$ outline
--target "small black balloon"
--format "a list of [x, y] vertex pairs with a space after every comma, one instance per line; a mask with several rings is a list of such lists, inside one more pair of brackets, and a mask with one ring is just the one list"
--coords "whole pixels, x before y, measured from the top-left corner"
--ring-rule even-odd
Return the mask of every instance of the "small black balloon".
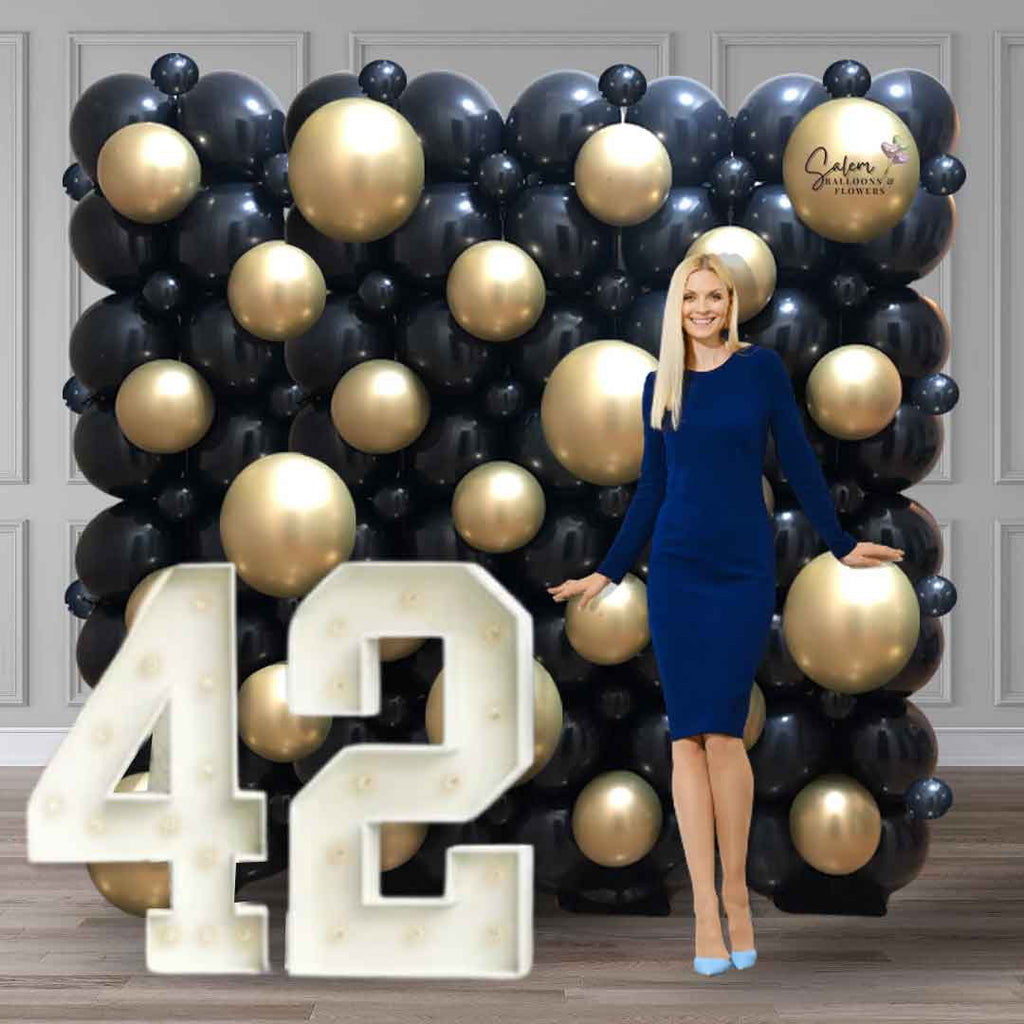
[[72, 376], [66, 382], [62, 390], [62, 397], [65, 404], [70, 411], [77, 414], [83, 413], [89, 405], [92, 399], [92, 394], [76, 377]]
[[292, 206], [288, 212], [285, 230], [285, 239], [291, 244], [300, 248], [313, 258], [323, 272], [328, 289], [335, 291], [354, 291], [362, 277], [381, 262], [384, 242], [380, 240], [368, 243], [337, 241], [318, 232], [304, 219], [298, 207]]
[[359, 84], [369, 98], [386, 103], [392, 103], [400, 97], [405, 89], [407, 81], [406, 71], [398, 64], [385, 58], [368, 62], [361, 70], [358, 79]]
[[375, 270], [368, 273], [360, 283], [357, 294], [362, 305], [362, 310], [369, 316], [379, 316], [394, 312], [400, 300], [400, 288], [393, 275], [381, 270]]
[[497, 152], [486, 155], [479, 164], [477, 182], [482, 191], [494, 201], [507, 202], [517, 194], [524, 185], [524, 177], [522, 167], [516, 158], [504, 152]]
[[329, 102], [339, 99], [360, 97], [364, 95], [356, 77], [353, 73], [345, 71], [328, 74], [317, 79], [305, 86], [294, 98], [288, 110], [285, 125], [285, 134], [287, 145], [291, 146], [298, 131], [312, 113]]
[[295, 416], [309, 397], [308, 393], [304, 387], [296, 381], [275, 383], [269, 394], [267, 401], [269, 412], [278, 419], [289, 420]]
[[918, 146], [920, 161], [924, 164], [937, 154], [949, 152], [953, 149], [959, 133], [959, 117], [952, 99], [943, 84], [922, 69], [898, 68], [883, 73], [875, 78], [865, 97], [878, 102], [892, 110], [909, 128]]
[[955, 379], [943, 373], [935, 373], [915, 380], [908, 390], [907, 400], [922, 411], [936, 415], [948, 413], [957, 404], [959, 397], [959, 389]]
[[939, 818], [947, 812], [952, 805], [953, 797], [951, 788], [942, 780], [936, 777], [924, 777], [916, 780], [907, 787], [904, 797], [910, 817], [932, 820]]
[[374, 509], [381, 519], [391, 523], [406, 519], [419, 508], [412, 491], [404, 482], [395, 482], [383, 485], [372, 495], [371, 502]]
[[83, 679], [89, 687], [95, 687], [118, 651], [126, 635], [126, 630], [122, 607], [118, 604], [99, 603], [84, 623], [76, 641], [76, 664]]
[[610, 66], [602, 73], [598, 81], [598, 87], [605, 99], [619, 107], [631, 106], [641, 100], [647, 89], [647, 80], [641, 70], [630, 64], [621, 63]]
[[76, 202], [85, 197], [94, 187], [94, 183], [78, 163], [73, 163], [66, 169], [62, 178], [62, 184], [67, 195]]
[[170, 522], [179, 523], [196, 517], [201, 509], [202, 501], [199, 491], [195, 485], [187, 481], [177, 480], [166, 485], [157, 495], [156, 504], [161, 515]]
[[65, 589], [64, 600], [69, 611], [77, 618], [86, 619], [91, 614], [97, 602], [88, 592], [80, 580], [75, 580]]
[[963, 163], [956, 157], [950, 154], [941, 154], [930, 159], [923, 165], [921, 173], [921, 183], [928, 192], [935, 195], [949, 195], [958, 191], [963, 185], [966, 179], [966, 169]]
[[719, 205], [736, 204], [744, 204], [749, 197], [756, 183], [756, 177], [752, 163], [742, 156], [729, 155], [718, 161], [712, 169], [710, 179], [710, 196]]
[[940, 575], [934, 574], [921, 578], [914, 587], [917, 595], [922, 615], [934, 617], [945, 615], [955, 606], [957, 599], [957, 591], [952, 581]]
[[263, 190], [271, 199], [283, 206], [290, 206], [293, 201], [288, 178], [288, 154], [283, 152], [271, 155], [263, 163], [260, 179]]
[[494, 420], [508, 420], [518, 415], [523, 409], [525, 405], [525, 397], [523, 387], [518, 381], [508, 379], [495, 382], [488, 386], [481, 402], [481, 407], [485, 415]]
[[632, 304], [636, 296], [636, 284], [628, 274], [620, 270], [611, 270], [599, 275], [593, 286], [593, 296], [595, 305], [605, 313], [616, 314], [621, 313]]
[[862, 275], [854, 270], [842, 269], [832, 275], [828, 283], [828, 292], [834, 304], [839, 307], [848, 309], [858, 306], [868, 296], [869, 286]]
[[833, 98], [850, 97], [863, 97], [871, 87], [871, 76], [866, 66], [861, 62], [851, 59], [841, 59], [830, 64], [823, 75], [822, 82]]
[[68, 227], [68, 239], [74, 256], [81, 269], [98, 284], [116, 291], [127, 291], [140, 287], [149, 274], [163, 262], [166, 249], [166, 236], [162, 225], [151, 225], [131, 221], [117, 213], [98, 191], [91, 191], [74, 207]]
[[182, 276], [170, 270], [161, 269], [153, 272], [146, 281], [142, 290], [142, 297], [150, 311], [159, 316], [170, 316], [181, 312], [187, 301], [187, 289]]
[[185, 54], [173, 52], [162, 55], [152, 64], [150, 78], [160, 91], [168, 95], [176, 96], [184, 94], [195, 86], [199, 78], [199, 68], [195, 60]]

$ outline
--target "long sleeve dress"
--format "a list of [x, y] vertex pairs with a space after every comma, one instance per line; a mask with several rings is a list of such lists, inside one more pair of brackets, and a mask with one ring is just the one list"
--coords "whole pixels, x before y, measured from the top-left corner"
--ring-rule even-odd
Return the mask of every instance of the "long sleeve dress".
[[821, 466], [807, 438], [789, 375], [780, 356], [773, 350], [753, 345], [736, 352], [712, 371], [685, 371], [679, 430], [674, 430], [667, 411], [660, 431], [649, 425], [655, 372], [645, 378], [642, 398], [644, 445], [640, 479], [622, 525], [598, 571], [618, 583], [635, 562], [653, 531], [647, 582], [648, 616], [672, 740], [709, 731], [742, 737], [755, 672], [765, 652], [775, 604], [774, 529], [763, 498], [762, 475], [767, 429], [771, 427], [782, 468], [813, 526], [837, 559], [846, 556], [858, 541], [840, 526]]

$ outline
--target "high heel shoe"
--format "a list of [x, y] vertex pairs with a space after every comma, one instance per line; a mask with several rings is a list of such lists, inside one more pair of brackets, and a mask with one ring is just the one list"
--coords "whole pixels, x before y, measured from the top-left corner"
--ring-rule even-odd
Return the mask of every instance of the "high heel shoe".
[[693, 966], [695, 971], [704, 975], [713, 975], [721, 973], [733, 966], [730, 958], [708, 957], [695, 956], [693, 960]]
[[752, 967], [756, 961], [757, 957], [756, 947], [749, 950], [734, 951], [730, 953], [730, 958], [733, 965], [738, 969], [744, 969]]

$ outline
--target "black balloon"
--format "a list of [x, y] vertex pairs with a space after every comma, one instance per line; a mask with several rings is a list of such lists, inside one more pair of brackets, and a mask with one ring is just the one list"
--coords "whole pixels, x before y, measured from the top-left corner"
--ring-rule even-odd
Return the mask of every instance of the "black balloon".
[[962, 162], [956, 157], [949, 154], [941, 154], [930, 159], [922, 165], [921, 183], [929, 193], [939, 195], [949, 195], [958, 191], [963, 185], [966, 179], [966, 170]]
[[933, 517], [914, 500], [900, 494], [869, 494], [861, 507], [853, 531], [859, 539], [899, 548], [905, 552], [904, 560], [899, 563], [901, 569], [914, 582], [936, 573], [941, 566], [943, 555], [942, 535]]
[[384, 484], [373, 493], [371, 503], [376, 514], [386, 522], [398, 522], [405, 519], [414, 513], [418, 508], [413, 491], [401, 481]]
[[302, 385], [294, 381], [288, 382], [282, 381], [272, 387], [267, 397], [267, 408], [273, 416], [286, 421], [291, 421], [309, 399], [309, 394]]
[[103, 145], [114, 132], [130, 124], [144, 122], [172, 123], [174, 112], [174, 102], [143, 75], [131, 73], [120, 73], [103, 77], [85, 89], [75, 104], [70, 118], [70, 140], [72, 149], [78, 162], [91, 179], [96, 180], [98, 155]]
[[534, 876], [537, 887], [541, 892], [556, 893], [571, 883], [586, 865], [586, 859], [575, 840], [572, 825], [573, 807], [533, 805], [527, 807], [523, 815], [515, 824], [510, 837], [512, 842], [530, 844], [534, 852]]
[[133, 222], [119, 215], [100, 193], [93, 191], [84, 197], [73, 210], [68, 227], [69, 244], [76, 261], [83, 271], [96, 282], [116, 292], [139, 288], [148, 276], [166, 257], [166, 237], [162, 225], [152, 225]]
[[287, 429], [280, 421], [257, 410], [219, 407], [209, 431], [190, 451], [190, 466], [196, 480], [213, 493], [225, 492], [233, 479], [249, 464], [262, 456], [287, 450]]
[[596, 280], [593, 286], [593, 296], [594, 304], [603, 312], [611, 314], [617, 314], [622, 312], [631, 305], [636, 296], [636, 284], [624, 271], [614, 269], [601, 274]]
[[917, 408], [924, 412], [939, 415], [948, 413], [956, 405], [959, 398], [959, 389], [955, 379], [943, 373], [935, 373], [913, 381], [907, 392], [907, 400]]
[[841, 59], [829, 65], [822, 77], [823, 84], [833, 98], [852, 97], [863, 97], [871, 86], [871, 76], [866, 66], [858, 61], [850, 59]]
[[929, 848], [929, 836], [926, 821], [916, 819], [902, 808], [882, 812], [880, 843], [870, 861], [850, 876], [852, 881], [861, 878], [869, 879], [887, 892], [892, 892], [907, 885], [918, 875], [926, 860]]
[[502, 455], [500, 432], [484, 420], [468, 412], [454, 410], [433, 416], [421, 436], [407, 449], [411, 476], [423, 486], [436, 492], [449, 492], [468, 471]]
[[373, 270], [368, 273], [360, 283], [357, 292], [363, 314], [369, 318], [382, 317], [393, 312], [398, 307], [401, 297], [401, 289], [393, 276], [385, 271]]
[[933, 156], [953, 150], [959, 131], [959, 118], [951, 97], [942, 84], [928, 73], [917, 69], [901, 68], [885, 72], [875, 78], [866, 94], [866, 98], [879, 102], [893, 111], [906, 123], [916, 141], [922, 165]]
[[753, 890], [763, 895], [769, 896], [790, 886], [798, 876], [803, 862], [792, 841], [788, 807], [756, 801], [753, 807], [749, 835], [746, 868], [747, 882]]
[[957, 594], [956, 588], [950, 580], [938, 574], [933, 574], [919, 580], [916, 585], [915, 590], [919, 599], [922, 614], [929, 616], [940, 616], [948, 614], [956, 604]]
[[577, 652], [568, 641], [565, 629], [565, 616], [563, 610], [548, 596], [550, 607], [544, 606], [533, 614], [534, 630], [534, 656], [547, 670], [557, 682], [559, 693], [564, 697], [582, 693], [588, 685], [596, 670], [596, 666]]
[[503, 152], [497, 152], [486, 155], [479, 165], [477, 182], [480, 188], [489, 198], [496, 201], [507, 202], [524, 186], [524, 174], [519, 161], [514, 157]]
[[408, 83], [397, 103], [397, 109], [413, 127], [422, 143], [427, 181], [471, 181], [482, 159], [502, 147], [503, 118], [495, 100], [485, 88], [468, 76], [454, 71], [426, 71]]
[[917, 692], [931, 681], [938, 672], [945, 650], [945, 640], [941, 620], [929, 616], [922, 611], [918, 638], [910, 658], [897, 674], [874, 693], [885, 693], [908, 697]]
[[524, 586], [537, 594], [570, 578], [582, 578], [594, 571], [604, 556], [611, 539], [609, 527], [590, 518], [583, 511], [572, 508], [561, 508], [553, 504], [549, 506], [542, 528], [529, 543], [512, 552], [512, 558]]
[[340, 749], [359, 743], [379, 741], [379, 736], [372, 720], [363, 718], [335, 717], [325, 741], [316, 751], [294, 762], [294, 772], [303, 783], [307, 783]]
[[528, 469], [547, 489], [581, 497], [592, 492], [592, 485], [571, 473], [559, 462], [551, 451], [543, 432], [539, 407], [528, 410], [520, 420], [513, 425], [510, 446], [510, 456], [514, 461]]
[[754, 167], [757, 178], [763, 182], [782, 183], [782, 160], [786, 145], [796, 125], [807, 112], [831, 98], [821, 81], [807, 74], [791, 73], [774, 77], [758, 85], [745, 99], [735, 119], [734, 132], [734, 153], [748, 159]]
[[835, 347], [839, 317], [808, 288], [781, 285], [773, 293], [767, 305], [755, 316], [740, 326], [742, 339], [776, 351], [783, 359], [792, 376], [798, 380], [803, 380], [822, 356]]
[[858, 442], [843, 442], [840, 447], [843, 468], [852, 474], [866, 490], [892, 493], [905, 490], [922, 481], [930, 472], [940, 456], [945, 434], [942, 418], [921, 411], [914, 406], [905, 402], [899, 406], [893, 419], [879, 432]]
[[784, 185], [766, 183], [756, 187], [736, 223], [760, 236], [768, 245], [775, 259], [779, 284], [785, 284], [789, 280], [815, 279], [828, 274], [836, 257], [836, 247], [826, 239], [809, 228], [796, 215]]
[[96, 602], [84, 587], [80, 580], [74, 580], [65, 590], [64, 599], [67, 609], [77, 618], [84, 619], [88, 617], [96, 606]]
[[936, 303], [909, 287], [874, 288], [862, 304], [843, 321], [843, 343], [871, 344], [892, 359], [903, 378], [919, 378], [937, 372], [947, 361], [951, 346], [950, 326]]
[[406, 87], [407, 77], [405, 70], [398, 63], [385, 59], [377, 59], [366, 64], [360, 71], [358, 82], [369, 98], [393, 105], [402, 95]]
[[[612, 737], [618, 747], [617, 758], [623, 768], [634, 772], [650, 784], [666, 802], [672, 800], [671, 782], [673, 769], [671, 747], [672, 743], [667, 716], [663, 708], [639, 710], [627, 730], [613, 730]], [[636, 693], [636, 687], [631, 685], [631, 690]]]
[[789, 799], [825, 769], [830, 754], [831, 732], [828, 722], [814, 704], [798, 700], [778, 700], [768, 706], [762, 732], [757, 742], [748, 752], [754, 775], [755, 795], [760, 799], [779, 801]]
[[85, 172], [78, 163], [73, 163], [66, 169], [62, 178], [62, 184], [68, 197], [77, 202], [84, 198], [94, 188], [94, 182]]
[[176, 480], [169, 483], [159, 491], [156, 500], [157, 507], [163, 517], [172, 523], [179, 523], [194, 518], [202, 508], [203, 499], [196, 485], [186, 480]]
[[260, 179], [263, 190], [274, 201], [284, 206], [292, 205], [293, 198], [291, 192], [288, 174], [288, 154], [281, 152], [269, 156], [263, 163], [260, 175]]
[[334, 240], [320, 233], [305, 220], [297, 207], [293, 206], [288, 212], [285, 228], [285, 238], [289, 243], [302, 249], [314, 259], [324, 275], [328, 288], [337, 291], [354, 291], [365, 275], [382, 262], [384, 242], [380, 240], [372, 242], [350, 242]]
[[95, 687], [118, 651], [126, 635], [126, 630], [122, 607], [118, 605], [98, 604], [83, 625], [76, 641], [76, 663], [81, 676], [88, 686]]
[[90, 521], [79, 538], [75, 556], [76, 570], [79, 578], [90, 593], [105, 601], [125, 601], [137, 583], [148, 574], [178, 561], [179, 549], [174, 534], [150, 506], [122, 501], [102, 511]]
[[463, 561], [476, 562], [494, 575], [500, 561], [492, 554], [473, 548], [464, 541], [456, 530], [449, 505], [442, 503], [425, 506], [423, 511], [416, 514], [402, 531], [402, 557], [408, 560], [443, 561]]
[[158, 58], [151, 67], [150, 78], [160, 91], [168, 95], [177, 96], [184, 94], [195, 86], [199, 77], [199, 69], [197, 63], [190, 57], [184, 54], [174, 52], [165, 54]]
[[77, 415], [85, 411], [93, 400], [93, 395], [77, 377], [73, 376], [66, 381], [62, 391], [62, 399], [69, 410]]
[[214, 71], [203, 75], [194, 87], [178, 99], [177, 128], [189, 140], [199, 156], [208, 180], [254, 179], [259, 176], [264, 161], [271, 155], [285, 151], [284, 128], [285, 116], [278, 98], [258, 80], [236, 71]]
[[269, 665], [285, 661], [287, 656], [285, 631], [269, 601], [253, 600], [240, 600], [236, 616], [237, 674], [239, 686], [252, 673]]
[[598, 129], [620, 121], [618, 109], [602, 97], [595, 75], [580, 70], [560, 70], [545, 74], [530, 84], [513, 103], [506, 120], [504, 135], [504, 149], [518, 158], [526, 171], [539, 171], [546, 182], [568, 182], [572, 180], [576, 157], [581, 146]]
[[289, 107], [285, 123], [285, 136], [288, 147], [290, 148], [298, 131], [311, 114], [324, 105], [339, 99], [359, 97], [364, 96], [356, 75], [351, 72], [344, 71], [329, 74], [316, 79], [298, 92]]
[[651, 81], [643, 98], [626, 110], [626, 121], [645, 127], [656, 135], [664, 145], [671, 160], [674, 186], [694, 186], [709, 181], [713, 166], [731, 151], [731, 126], [729, 116], [720, 100], [709, 88], [696, 80], [681, 76], [667, 76]]
[[91, 393], [112, 398], [126, 376], [139, 365], [155, 359], [175, 358], [178, 353], [173, 328], [165, 322], [146, 316], [133, 295], [111, 295], [96, 301], [83, 312], [71, 333], [69, 348], [70, 364], [77, 378]]
[[710, 196], [718, 206], [740, 205], [748, 199], [756, 183], [756, 177], [752, 163], [742, 156], [729, 155], [718, 161], [712, 169], [710, 179]]
[[479, 407], [485, 416], [498, 421], [508, 421], [519, 415], [526, 405], [525, 391], [520, 382], [510, 379], [505, 379], [489, 384], [479, 401]]
[[944, 815], [952, 804], [952, 790], [943, 780], [933, 777], [916, 779], [907, 789], [904, 797], [910, 816], [922, 819], [935, 819]]
[[632, 106], [642, 98], [647, 89], [647, 79], [639, 68], [629, 64], [621, 63], [608, 67], [600, 76], [598, 86], [605, 99], [619, 107]]
[[862, 303], [869, 294], [870, 288], [863, 275], [856, 271], [848, 268], [841, 268], [834, 273], [828, 283], [828, 294], [835, 306], [844, 309], [854, 309]]
[[[527, 783], [534, 794], [544, 794], [544, 800], [553, 801], [576, 795], [582, 786], [594, 776], [601, 761], [606, 743], [606, 730], [599, 726], [587, 707], [572, 705], [563, 708], [563, 729], [554, 752], [542, 770]], [[531, 804], [538, 798], [534, 795]]]
[[785, 642], [781, 612], [777, 610], [772, 615], [765, 652], [756, 674], [757, 681], [768, 700], [779, 696], [797, 696], [812, 693], [815, 686], [802, 671], [792, 657]]
[[173, 316], [179, 314], [187, 303], [188, 291], [182, 276], [172, 271], [160, 269], [149, 276], [142, 288], [142, 297], [148, 309], [157, 316]]
[[660, 351], [664, 314], [667, 292], [663, 289], [652, 289], [639, 297], [636, 301], [619, 319], [619, 330], [621, 338], [644, 349], [657, 358]]

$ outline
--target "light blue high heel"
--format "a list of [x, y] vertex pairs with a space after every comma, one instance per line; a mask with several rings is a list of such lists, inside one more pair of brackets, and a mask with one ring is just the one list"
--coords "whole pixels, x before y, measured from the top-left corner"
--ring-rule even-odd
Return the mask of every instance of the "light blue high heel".
[[721, 973], [729, 969], [732, 965], [730, 958], [707, 957], [694, 956], [693, 965], [695, 971], [704, 975], [713, 975]]
[[756, 961], [757, 957], [756, 947], [749, 950], [733, 951], [730, 955], [731, 961], [737, 969], [744, 969], [752, 967]]

